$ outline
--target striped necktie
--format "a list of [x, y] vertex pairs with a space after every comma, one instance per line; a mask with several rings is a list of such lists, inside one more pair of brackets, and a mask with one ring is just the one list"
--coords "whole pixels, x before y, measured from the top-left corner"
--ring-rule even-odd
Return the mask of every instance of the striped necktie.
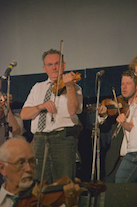
[[7, 194], [7, 197], [11, 199], [13, 202], [13, 203], [12, 207], [15, 207], [16, 206], [18, 201], [18, 197], [16, 196]]
[[[45, 110], [43, 111], [41, 111], [40, 114], [38, 122], [38, 127], [39, 131], [43, 131], [44, 127], [45, 129], [46, 123], [46, 115], [47, 111]], [[45, 96], [45, 97], [43, 102], [48, 102], [46, 101], [50, 100], [51, 95], [52, 91], [51, 90], [53, 84], [51, 81], [50, 84], [49, 88], [46, 93]]]

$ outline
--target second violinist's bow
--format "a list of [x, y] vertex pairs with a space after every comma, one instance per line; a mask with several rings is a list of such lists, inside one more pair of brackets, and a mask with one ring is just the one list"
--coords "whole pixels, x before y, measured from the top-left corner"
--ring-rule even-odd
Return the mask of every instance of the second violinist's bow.
[[[128, 142], [127, 137], [125, 130], [122, 126], [121, 124], [122, 123], [119, 123], [116, 128], [116, 129], [113, 134], [112, 137], [113, 139], [116, 135], [117, 137], [117, 135], [119, 132], [121, 128], [122, 127], [123, 128], [123, 132], [127, 142]], [[112, 91], [115, 99], [116, 101], [118, 112], [119, 115], [120, 113], [120, 111], [117, 99], [115, 91], [115, 89], [116, 88], [112, 87]], [[128, 113], [129, 113], [129, 108], [126, 114], [126, 118]]]

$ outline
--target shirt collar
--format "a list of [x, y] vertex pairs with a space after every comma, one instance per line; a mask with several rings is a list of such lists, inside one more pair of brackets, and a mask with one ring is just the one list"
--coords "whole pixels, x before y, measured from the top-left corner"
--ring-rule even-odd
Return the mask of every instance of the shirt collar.
[[3, 183], [0, 190], [0, 206], [4, 200], [5, 199], [7, 194], [9, 195], [13, 195], [15, 194], [11, 193], [5, 189], [5, 183]]
[[50, 83], [54, 83], [49, 79], [51, 78], [48, 78], [46, 83], [47, 83], [48, 86], [49, 84]]

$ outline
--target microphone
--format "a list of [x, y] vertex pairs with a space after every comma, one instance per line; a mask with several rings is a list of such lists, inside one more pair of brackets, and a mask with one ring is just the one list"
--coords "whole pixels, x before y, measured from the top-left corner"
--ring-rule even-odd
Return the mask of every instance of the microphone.
[[14, 59], [10, 64], [8, 68], [6, 70], [4, 74], [1, 78], [3, 79], [7, 79], [8, 76], [13, 68], [14, 67], [18, 64], [17, 63]]
[[106, 71], [102, 70], [98, 72], [97, 71], [97, 76], [101, 77], [105, 72]]

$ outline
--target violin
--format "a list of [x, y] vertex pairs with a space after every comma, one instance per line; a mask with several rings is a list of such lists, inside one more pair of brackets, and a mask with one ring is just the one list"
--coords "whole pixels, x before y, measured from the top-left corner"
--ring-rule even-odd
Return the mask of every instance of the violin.
[[118, 105], [118, 107], [117, 107], [116, 101], [111, 99], [104, 99], [101, 103], [101, 104], [106, 106], [107, 108], [108, 117], [109, 116], [113, 116], [117, 114], [118, 113], [118, 109], [119, 106], [120, 112], [121, 113], [122, 113], [126, 114], [129, 109], [129, 107], [128, 103], [121, 98], [119, 97], [117, 97]]
[[[115, 100], [114, 98], [114, 100], [107, 98], [103, 100], [102, 100], [101, 104], [107, 107], [107, 112], [108, 116], [113, 116], [117, 114], [118, 114], [118, 108], [119, 106], [120, 112], [121, 113], [127, 114], [126, 113], [128, 112], [129, 108], [129, 107], [128, 103], [121, 98], [119, 97], [117, 97], [118, 105], [118, 106], [117, 108], [117, 104]], [[96, 110], [96, 107], [95, 107], [91, 105], [90, 104], [88, 108], [87, 106], [87, 110]]]
[[[7, 101], [7, 97], [6, 94], [5, 94], [0, 91], [0, 120], [4, 118], [5, 116], [4, 110], [6, 101]], [[12, 96], [10, 93], [9, 97], [10, 103], [9, 101], [10, 105], [10, 107], [12, 103], [11, 99], [12, 101]]]
[[[63, 186], [69, 183], [70, 180], [69, 177], [65, 176], [56, 181], [52, 184], [47, 184], [44, 180], [43, 184], [42, 193], [40, 202], [40, 206], [44, 207], [48, 206], [53, 207], [58, 207], [64, 203], [66, 199], [63, 190]], [[31, 190], [31, 192], [28, 196], [28, 194], [25, 196], [19, 195], [19, 199], [17, 204], [16, 207], [37, 207], [37, 203], [39, 190], [39, 184], [35, 184]], [[86, 188], [91, 192], [91, 196], [93, 197], [97, 197], [100, 193], [106, 191], [106, 186], [102, 181], [98, 181], [97, 183], [90, 182], [90, 183], [85, 182], [80, 185], [82, 187]], [[22, 192], [21, 193], [22, 195]]]
[[[52, 90], [55, 95], [58, 88], [58, 96], [62, 94], [66, 88], [64, 83], [62, 78], [61, 80], [60, 78], [59, 83], [57, 86], [57, 82], [52, 83], [55, 85], [52, 87]], [[76, 83], [81, 80], [81, 73], [77, 72], [75, 73], [77, 74], [73, 75], [73, 79], [74, 83]]]

